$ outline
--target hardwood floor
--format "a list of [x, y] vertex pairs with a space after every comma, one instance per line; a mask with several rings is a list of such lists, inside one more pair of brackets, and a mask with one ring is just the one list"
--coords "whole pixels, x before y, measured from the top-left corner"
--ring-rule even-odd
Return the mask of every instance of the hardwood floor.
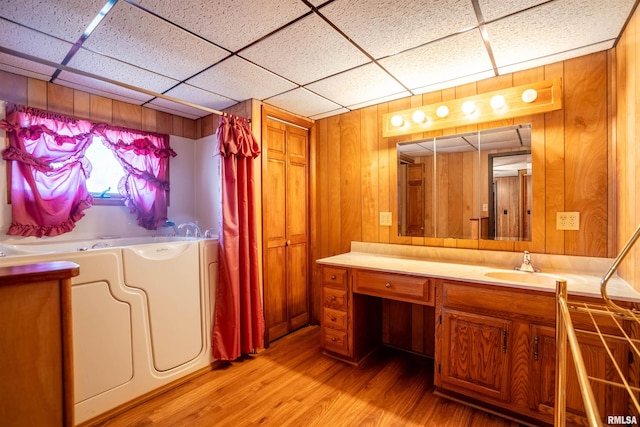
[[433, 395], [433, 364], [430, 360], [388, 348], [381, 349], [365, 366], [355, 367], [323, 355], [319, 347], [320, 339], [319, 326], [310, 326], [297, 331], [271, 344], [268, 350], [218, 368], [99, 424], [101, 427], [114, 426], [314, 426], [448, 426], [456, 427], [513, 426], [518, 424]]

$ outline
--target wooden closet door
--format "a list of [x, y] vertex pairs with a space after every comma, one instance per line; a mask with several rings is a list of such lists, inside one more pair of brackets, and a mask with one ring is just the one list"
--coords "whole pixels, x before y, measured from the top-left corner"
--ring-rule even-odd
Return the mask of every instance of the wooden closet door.
[[309, 323], [308, 280], [308, 179], [309, 173], [308, 148], [308, 131], [266, 118], [263, 139], [263, 155], [266, 155], [263, 177], [263, 219], [265, 242], [264, 276], [265, 318], [269, 342]]

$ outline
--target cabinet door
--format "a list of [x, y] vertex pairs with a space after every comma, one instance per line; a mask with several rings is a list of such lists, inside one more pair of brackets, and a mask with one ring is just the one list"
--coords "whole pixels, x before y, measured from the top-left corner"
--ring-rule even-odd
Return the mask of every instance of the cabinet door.
[[452, 310], [444, 308], [442, 312], [442, 347], [440, 364], [442, 388], [466, 394], [472, 391], [474, 397], [488, 397], [502, 401], [509, 401], [509, 355], [508, 336], [511, 322], [504, 319]]
[[[533, 409], [543, 414], [547, 414], [550, 422], [554, 411], [555, 393], [555, 364], [556, 358], [555, 335], [555, 328], [537, 325], [532, 325], [533, 353], [531, 370], [532, 386]], [[602, 379], [616, 380], [618, 375], [599, 337], [593, 334], [576, 331], [583, 359], [589, 376]], [[623, 389], [601, 382], [590, 381], [599, 412], [601, 416], [627, 413], [627, 396]], [[572, 423], [587, 425], [587, 421], [584, 417], [584, 408], [572, 357], [567, 347], [567, 382], [566, 387], [567, 409], [567, 420]], [[628, 358], [629, 348], [627, 344], [621, 341], [607, 342], [617, 365], [622, 368], [624, 376], [628, 377]]]

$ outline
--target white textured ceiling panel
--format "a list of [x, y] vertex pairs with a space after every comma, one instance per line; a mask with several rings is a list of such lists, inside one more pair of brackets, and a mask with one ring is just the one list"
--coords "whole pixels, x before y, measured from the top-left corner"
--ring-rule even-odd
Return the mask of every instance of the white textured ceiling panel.
[[336, 110], [334, 110], [319, 114], [315, 115], [309, 117], [314, 120], [318, 120], [324, 118], [329, 117], [340, 114], [345, 113], [351, 111], [348, 109], [343, 107]]
[[399, 94], [404, 91], [407, 97], [409, 95], [400, 84], [387, 74], [378, 66], [374, 64], [368, 64], [357, 68], [305, 86], [310, 90], [326, 98], [331, 99], [343, 106], [347, 107], [391, 95]]
[[350, 105], [349, 106], [350, 109], [358, 109], [367, 107], [373, 105], [387, 102], [402, 98], [407, 96], [406, 90], [401, 92], [381, 97], [382, 98], [375, 98], [362, 102]]
[[296, 88], [296, 85], [284, 79], [237, 56], [233, 56], [209, 69], [188, 80], [189, 84], [218, 93], [229, 98], [241, 101], [252, 98], [261, 100]]
[[414, 89], [487, 71], [492, 69], [490, 58], [486, 50], [479, 29], [474, 29], [388, 58], [381, 60], [380, 63], [410, 89]]
[[194, 120], [202, 117], [201, 111], [164, 100], [157, 99], [144, 106], [160, 111]]
[[0, 15], [17, 23], [73, 43], [78, 40], [93, 19], [105, 4], [107, 0], [1, 0], [0, 5]]
[[486, 22], [512, 14], [547, 2], [549, 0], [478, 0], [481, 12]]
[[426, 43], [477, 25], [477, 21], [472, 2], [468, 0], [438, 1], [410, 0], [399, 1], [395, 0], [337, 0], [319, 10], [348, 36], [375, 58], [379, 58], [397, 53]]
[[244, 47], [310, 11], [300, 0], [256, 0], [248, 1], [226, 0], [194, 0], [179, 2], [179, 7], [176, 7], [176, 2], [163, 0], [139, 0], [139, 4], [157, 14], [231, 51], [236, 51]]
[[298, 111], [301, 115], [309, 117], [338, 109], [340, 106], [313, 93], [303, 88], [301, 88], [267, 99], [265, 102], [271, 105], [290, 111]]
[[51, 76], [55, 69], [36, 63], [34, 64], [28, 61], [5, 54], [0, 54], [0, 70], [7, 71], [7, 72], [40, 80], [50, 80]]
[[[187, 101], [198, 105], [217, 110], [221, 110], [229, 107], [237, 103], [236, 101], [217, 94], [183, 83], [165, 93], [165, 95]], [[201, 117], [211, 114], [202, 110], [194, 109], [196, 110], [190, 114], [197, 114]], [[161, 105], [167, 102], [171, 102], [161, 99], [153, 100], [153, 103], [159, 102]], [[185, 110], [183, 111], [192, 111], [193, 107], [184, 106]], [[182, 106], [175, 108], [183, 108]]]
[[210, 65], [228, 56], [227, 52], [164, 21], [124, 2], [118, 2], [113, 9], [85, 42], [84, 47], [97, 52], [178, 80], [185, 80]]
[[105, 56], [104, 56], [82, 49], [77, 52], [68, 65], [73, 68], [76, 68], [83, 71], [151, 91], [161, 93], [169, 89], [178, 83], [178, 81], [154, 73]]
[[[501, 67], [575, 49], [608, 40], [613, 40], [617, 37], [633, 6], [634, 0], [557, 0], [546, 4], [486, 25], [498, 68]], [[603, 19], [603, 10], [607, 10], [607, 20]]]
[[55, 62], [59, 62], [63, 60], [72, 44], [60, 40], [4, 20], [0, 20], [0, 44], [4, 47], [33, 56], [43, 59]]
[[433, 84], [417, 88], [412, 89], [413, 94], [421, 94], [435, 91], [453, 87], [470, 83], [490, 78], [495, 76], [494, 70], [487, 70], [475, 74], [471, 74], [458, 78], [453, 78], [455, 79], [441, 81]]
[[140, 104], [150, 100], [154, 97], [137, 91], [131, 90], [120, 86], [105, 82], [99, 81], [77, 74], [71, 72], [63, 71], [55, 83], [74, 88], [98, 95], [136, 104]]
[[599, 43], [576, 49], [552, 55], [502, 67], [499, 67], [499, 73], [504, 74], [516, 72], [557, 62], [567, 60], [581, 56], [587, 55], [609, 49], [613, 48], [613, 40]]
[[369, 62], [369, 59], [317, 15], [312, 15], [295, 23], [279, 32], [241, 52], [241, 56], [255, 63], [273, 71], [277, 74], [294, 82], [302, 85], [357, 66]]

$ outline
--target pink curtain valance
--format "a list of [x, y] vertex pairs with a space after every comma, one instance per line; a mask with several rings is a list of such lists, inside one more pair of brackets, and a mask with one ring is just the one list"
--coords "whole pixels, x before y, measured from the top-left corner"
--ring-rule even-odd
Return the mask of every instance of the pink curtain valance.
[[8, 133], [9, 145], [1, 154], [4, 159], [12, 162], [11, 176], [12, 222], [6, 234], [28, 236], [53, 236], [69, 232], [84, 215], [83, 211], [92, 206], [93, 200], [86, 187], [86, 180], [90, 177], [92, 165], [84, 155], [94, 136], [100, 136], [103, 143], [111, 149], [126, 173], [119, 186], [125, 204], [137, 217], [139, 225], [149, 229], [154, 229], [166, 220], [168, 181], [168, 158], [177, 154], [170, 148], [168, 135], [145, 132], [97, 123], [10, 103], [6, 110], [6, 119], [0, 122], [0, 127]]

